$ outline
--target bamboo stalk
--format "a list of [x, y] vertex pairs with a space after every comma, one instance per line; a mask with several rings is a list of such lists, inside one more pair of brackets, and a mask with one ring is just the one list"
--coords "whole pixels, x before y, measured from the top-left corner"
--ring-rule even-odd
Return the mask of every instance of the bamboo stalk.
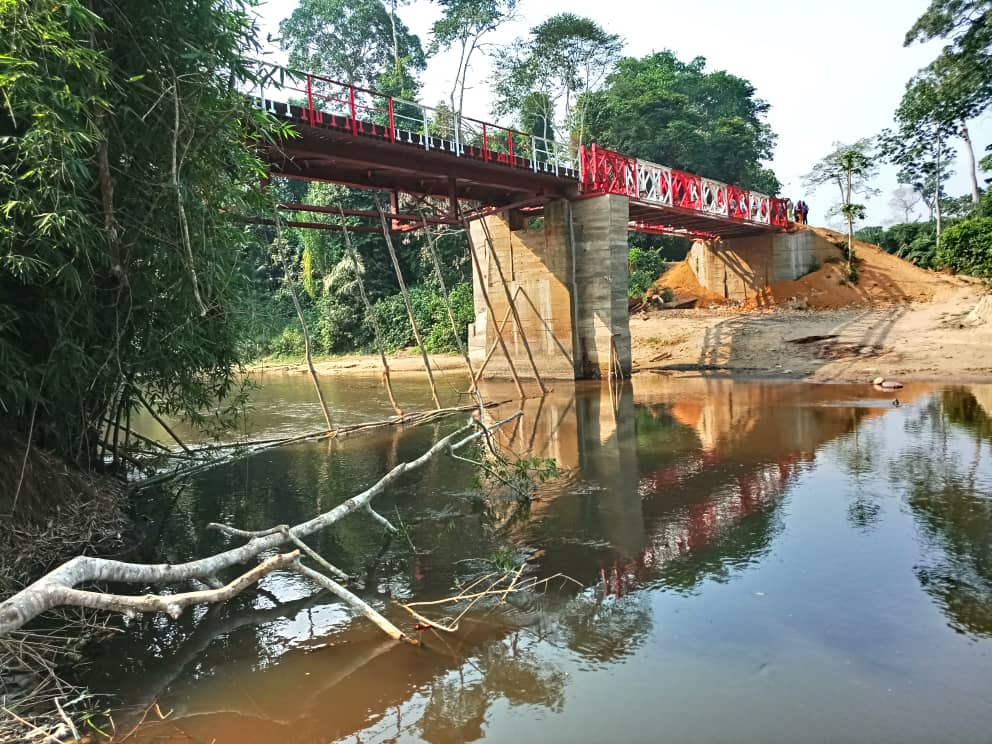
[[385, 238], [388, 250], [405, 304], [413, 333], [422, 357], [429, 381], [432, 395], [436, 408], [441, 410], [441, 404], [438, 397], [433, 372], [416, 323], [411, 302], [393, 244], [384, 212], [381, 206], [377, 202], [377, 207], [379, 211], [383, 234]]
[[188, 454], [192, 454], [192, 450], [184, 443], [148, 403], [135, 387], [135, 395], [137, 399], [148, 411], [156, 421], [183, 450]]
[[487, 223], [485, 217], [480, 223], [482, 227], [489, 250], [501, 282], [505, 296], [517, 327], [531, 367], [543, 395], [549, 391], [544, 384], [533, 356], [527, 336], [510, 290]]

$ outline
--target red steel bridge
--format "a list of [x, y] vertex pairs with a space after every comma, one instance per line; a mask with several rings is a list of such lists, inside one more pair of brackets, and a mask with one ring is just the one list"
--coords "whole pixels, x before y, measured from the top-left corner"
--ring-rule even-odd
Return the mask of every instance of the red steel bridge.
[[[629, 198], [630, 230], [710, 239], [738, 237], [788, 229], [786, 204], [783, 200], [592, 145], [580, 147], [434, 108], [319, 76], [276, 68], [254, 94], [256, 104], [275, 116], [292, 121], [299, 136], [263, 148], [273, 174], [390, 192], [394, 230], [415, 229], [426, 219], [405, 205], [409, 200], [447, 200], [447, 214], [425, 218], [431, 223], [454, 224], [501, 209], [518, 208], [537, 211], [551, 199], [617, 194]], [[283, 208], [307, 212], [338, 212], [332, 209], [285, 203]], [[378, 213], [344, 210], [351, 216], [378, 218]], [[458, 203], [473, 205], [467, 214], [458, 212]], [[328, 227], [323, 223], [297, 222], [301, 226]]]

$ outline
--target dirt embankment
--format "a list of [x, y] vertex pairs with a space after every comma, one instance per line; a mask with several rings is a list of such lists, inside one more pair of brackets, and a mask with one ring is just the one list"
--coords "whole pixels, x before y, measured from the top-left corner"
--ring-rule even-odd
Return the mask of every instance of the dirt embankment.
[[[657, 281], [659, 286], [670, 286], [677, 298], [698, 297], [697, 309], [657, 311], [635, 315], [631, 321], [635, 368], [663, 373], [682, 371], [741, 375], [802, 377], [824, 381], [860, 381], [880, 376], [914, 379], [987, 379], [992, 377], [992, 300], [987, 299], [987, 286], [975, 280], [923, 270], [872, 245], [857, 241], [855, 247], [859, 279], [855, 284], [847, 280], [843, 253], [798, 280], [773, 282], [744, 305], [730, 303], [700, 286], [687, 262], [679, 263]], [[844, 242], [844, 235], [815, 227], [818, 234], [835, 243]]]

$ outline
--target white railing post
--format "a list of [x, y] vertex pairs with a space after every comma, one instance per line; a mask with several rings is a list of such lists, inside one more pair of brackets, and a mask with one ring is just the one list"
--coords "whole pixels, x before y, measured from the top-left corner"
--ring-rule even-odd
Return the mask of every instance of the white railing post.
[[430, 137], [429, 122], [426, 108], [422, 107], [423, 116], [424, 132], [424, 143], [425, 149], [430, 150]]

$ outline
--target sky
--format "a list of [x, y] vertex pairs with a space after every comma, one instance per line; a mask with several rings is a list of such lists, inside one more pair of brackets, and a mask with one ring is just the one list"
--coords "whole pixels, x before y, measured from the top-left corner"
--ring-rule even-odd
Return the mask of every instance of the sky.
[[[941, 42], [903, 48], [904, 34], [929, 4], [929, 0], [831, 0], [827, 2], [793, 3], [765, 0], [521, 0], [515, 20], [501, 28], [488, 39], [495, 44], [507, 44], [550, 16], [564, 11], [588, 16], [625, 41], [625, 55], [638, 57], [669, 48], [685, 61], [703, 55], [710, 69], [723, 69], [750, 81], [771, 107], [767, 119], [778, 138], [770, 165], [783, 185], [781, 195], [810, 203], [811, 223], [826, 224], [824, 213], [838, 198], [832, 186], [809, 194], [802, 190], [802, 177], [835, 141], [848, 142], [874, 135], [889, 126], [908, 80], [939, 53]], [[420, 99], [430, 104], [448, 97], [457, 60], [450, 52], [429, 59]], [[473, 63], [464, 114], [490, 120], [489, 59]], [[889, 201], [897, 185], [894, 167], [884, 166], [875, 184], [882, 194], [869, 200], [866, 224], [886, 224], [897, 220]], [[431, 25], [440, 14], [438, 6], [424, 0], [400, 7], [399, 16], [427, 47]], [[295, 9], [297, 0], [268, 0], [260, 8], [262, 31], [278, 36], [278, 23]], [[978, 159], [992, 140], [992, 115], [988, 114], [970, 125]], [[959, 160], [947, 190], [952, 196], [970, 192], [960, 145]], [[285, 57], [274, 51], [274, 59], [283, 62]]]

